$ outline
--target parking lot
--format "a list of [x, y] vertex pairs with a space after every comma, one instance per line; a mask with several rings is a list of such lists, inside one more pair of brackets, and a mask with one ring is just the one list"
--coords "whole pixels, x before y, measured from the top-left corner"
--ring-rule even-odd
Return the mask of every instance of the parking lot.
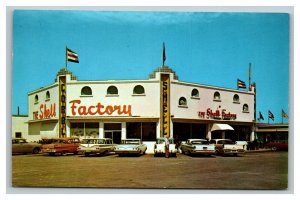
[[195, 157], [179, 154], [175, 157], [166, 158], [162, 157], [155, 157], [150, 154], [144, 155], [137, 157], [121, 157], [113, 155], [85, 157], [80, 155], [50, 156], [41, 154], [33, 155], [18, 155], [12, 156], [12, 187], [82, 187], [105, 188], [186, 188], [209, 189], [286, 189], [288, 186], [288, 152], [264, 152], [262, 153], [247, 153], [239, 157], [221, 156], [203, 157], [197, 156]]

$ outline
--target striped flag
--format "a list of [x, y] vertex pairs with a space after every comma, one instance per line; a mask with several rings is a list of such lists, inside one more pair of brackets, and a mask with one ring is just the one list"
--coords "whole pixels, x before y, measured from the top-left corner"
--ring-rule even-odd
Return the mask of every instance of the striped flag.
[[238, 88], [246, 88], [246, 86], [245, 82], [240, 80], [241, 79], [237, 79], [237, 84]]
[[67, 61], [79, 63], [78, 56], [78, 54], [71, 50], [67, 48], [66, 47]]
[[274, 121], [274, 116], [271, 111], [268, 111], [268, 117]]
[[285, 110], [282, 110], [282, 117], [288, 119], [288, 115], [283, 111]]

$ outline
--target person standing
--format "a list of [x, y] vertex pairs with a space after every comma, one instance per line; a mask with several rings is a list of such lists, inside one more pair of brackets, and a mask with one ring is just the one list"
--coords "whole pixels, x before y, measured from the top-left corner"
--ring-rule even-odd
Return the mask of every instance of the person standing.
[[169, 158], [169, 142], [168, 138], [164, 138], [165, 142], [165, 157], [168, 158]]

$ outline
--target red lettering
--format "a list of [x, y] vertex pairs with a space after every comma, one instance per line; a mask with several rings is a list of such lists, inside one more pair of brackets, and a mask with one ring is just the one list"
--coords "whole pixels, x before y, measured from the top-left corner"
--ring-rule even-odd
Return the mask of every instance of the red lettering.
[[94, 106], [90, 106], [88, 109], [88, 114], [93, 115], [94, 115], [98, 112], [96, 111], [97, 112], [92, 112], [92, 108], [93, 109], [96, 107]]
[[81, 102], [80, 100], [73, 100], [69, 102], [72, 103], [71, 109], [72, 111], [72, 115], [76, 115], [75, 109], [76, 109], [75, 103], [78, 104], [82, 103]]
[[[209, 118], [216, 119], [231, 120], [235, 120], [237, 115], [235, 114], [229, 113], [231, 112], [226, 113], [226, 109], [222, 109], [220, 113], [220, 110], [216, 110], [216, 112], [213, 112], [209, 107], [206, 111], [206, 116], [208, 120]], [[199, 117], [204, 118], [205, 116], [205, 112], [203, 112], [199, 111], [198, 114]]]
[[41, 104], [40, 107], [40, 113], [42, 114], [39, 115], [39, 119], [43, 119], [43, 106], [45, 105]]
[[80, 106], [78, 109], [78, 114], [81, 115], [87, 115], [86, 108], [86, 106]]
[[122, 105], [116, 105], [112, 106], [112, 105], [103, 106], [100, 102], [98, 103], [94, 106], [85, 106], [83, 105], [79, 106], [76, 104], [81, 104], [81, 101], [79, 100], [73, 100], [68, 103], [71, 103], [71, 111], [72, 115], [81, 115], [97, 115], [95, 114], [102, 115], [106, 114], [108, 115], [112, 115], [113, 113], [117, 113], [118, 115], [122, 115], [122, 114], [130, 116], [132, 116], [131, 111], [131, 105], [123, 105], [123, 107], [120, 106]]

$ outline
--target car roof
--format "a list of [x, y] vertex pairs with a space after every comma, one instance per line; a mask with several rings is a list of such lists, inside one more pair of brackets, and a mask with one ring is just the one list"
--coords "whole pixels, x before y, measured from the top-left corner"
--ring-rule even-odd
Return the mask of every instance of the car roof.
[[190, 141], [208, 141], [205, 139], [187, 139]]

